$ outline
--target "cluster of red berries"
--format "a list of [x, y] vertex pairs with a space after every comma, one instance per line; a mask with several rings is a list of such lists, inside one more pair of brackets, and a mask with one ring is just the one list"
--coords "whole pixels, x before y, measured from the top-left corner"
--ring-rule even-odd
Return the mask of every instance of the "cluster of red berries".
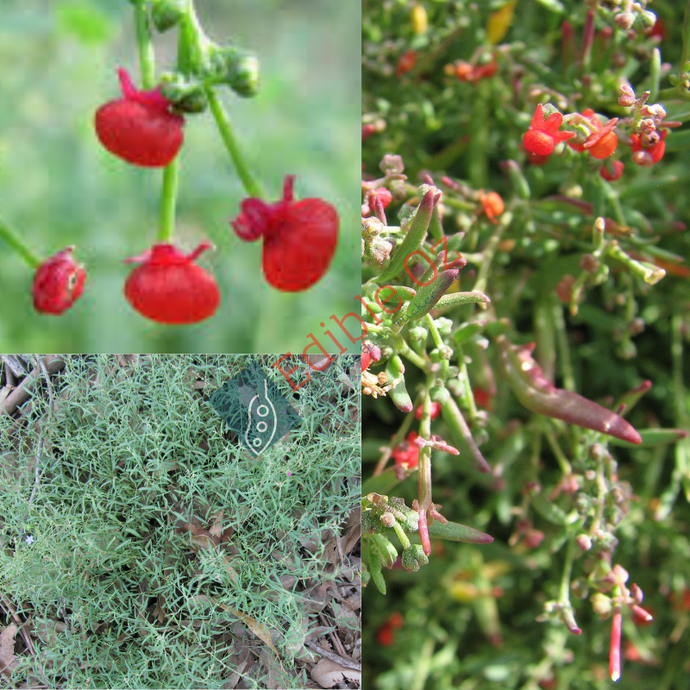
[[[544, 107], [538, 103], [528, 131], [523, 136], [523, 144], [531, 163], [540, 165], [546, 162], [559, 143], [566, 142], [574, 151], [587, 152], [594, 158], [600, 160], [608, 159], [616, 151], [618, 144], [618, 136], [615, 130], [619, 118], [613, 118], [604, 124], [591, 108], [568, 116], [568, 124], [578, 126], [590, 132], [585, 138], [577, 138], [577, 132], [560, 131], [565, 116], [558, 112], [552, 112], [545, 118]], [[657, 128], [657, 121], [650, 118], [641, 122], [639, 132], [630, 136], [632, 151], [632, 161], [638, 165], [649, 166], [661, 161], [665, 152], [665, 139], [668, 132]], [[610, 181], [621, 178], [625, 165], [620, 161], [607, 161], [600, 170], [601, 177]]]
[[[293, 200], [293, 175], [285, 177], [284, 198], [272, 204], [256, 198], [243, 200], [239, 216], [231, 225], [243, 241], [263, 240], [263, 271], [268, 282], [281, 291], [303, 291], [322, 278], [330, 263], [337, 244], [339, 220], [335, 207], [320, 199]], [[220, 294], [214, 277], [195, 262], [202, 252], [213, 246], [204, 242], [188, 255], [172, 244], [154, 244], [140, 256], [124, 261], [138, 264], [125, 283], [124, 293], [131, 306], [145, 317], [164, 324], [188, 324], [204, 320], [214, 314], [220, 304]], [[151, 168], [160, 168], [169, 165], [181, 149], [184, 139], [184, 116], [173, 111], [173, 105], [158, 89], [138, 90], [124, 69], [119, 69], [122, 97], [102, 105], [95, 114], [95, 131], [102, 145], [112, 154], [133, 165]], [[73, 305], [83, 292], [87, 272], [73, 259], [71, 246], [43, 261], [36, 271], [33, 284], [33, 299], [36, 310], [47, 314], [61, 314]]]

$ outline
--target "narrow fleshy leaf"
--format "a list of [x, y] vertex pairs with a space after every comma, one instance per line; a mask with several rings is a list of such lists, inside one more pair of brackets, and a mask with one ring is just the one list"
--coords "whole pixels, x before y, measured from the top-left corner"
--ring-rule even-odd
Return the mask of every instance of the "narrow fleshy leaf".
[[483, 331], [487, 324], [487, 320], [476, 320], [478, 321], [468, 322], [462, 325], [453, 335], [453, 339], [458, 346], [461, 346]]
[[436, 304], [436, 309], [442, 309], [453, 308], [467, 304], [474, 303], [486, 304], [491, 302], [490, 298], [481, 292], [473, 291], [468, 292], [460, 292], [444, 295]]
[[388, 391], [388, 395], [399, 410], [405, 413], [411, 412], [413, 408], [413, 404], [409, 394], [406, 388], [404, 374], [405, 368], [399, 355], [392, 355], [388, 361], [385, 370], [389, 381], [398, 379], [398, 383]]
[[623, 405], [624, 409], [620, 414], [625, 417], [644, 394], [650, 390], [652, 386], [652, 381], [646, 380], [640, 385], [625, 393], [621, 396], [613, 407], [614, 410], [618, 410]]
[[476, 544], [486, 544], [491, 543], [494, 539], [490, 535], [470, 527], [457, 523], [452, 522], [442, 523], [437, 520], [429, 528], [429, 532], [430, 536], [437, 538]]
[[433, 190], [429, 190], [422, 199], [410, 223], [410, 227], [404, 240], [394, 251], [388, 267], [378, 277], [378, 282], [383, 284], [403, 270], [405, 259], [409, 254], [418, 249], [426, 235], [434, 208], [441, 196], [440, 192]]
[[414, 298], [409, 304], [406, 311], [406, 319], [409, 320], [419, 319], [426, 315], [443, 297], [452, 284], [457, 278], [460, 270], [450, 269], [439, 274], [437, 278], [428, 285], [421, 287]]
[[366, 480], [362, 487], [362, 495], [365, 496], [371, 493], [388, 494], [401, 480], [397, 478], [394, 468], [390, 468], [375, 476], [373, 476]]
[[503, 375], [520, 402], [529, 410], [600, 432], [637, 445], [642, 442], [640, 435], [632, 426], [621, 417], [610, 410], [571, 391], [556, 388], [544, 377], [541, 369], [531, 355], [534, 345], [514, 346], [502, 334], [494, 338], [500, 350], [500, 362]]
[[472, 436], [470, 430], [465, 421], [455, 401], [450, 397], [442, 406], [442, 413], [444, 421], [448, 427], [453, 445], [457, 447], [460, 451], [460, 456], [473, 462], [475, 466], [480, 472], [491, 473], [491, 468], [481, 453]]
[[654, 428], [639, 430], [641, 440], [640, 444], [629, 443], [621, 440], [615, 439], [611, 441], [613, 445], [630, 448], [659, 446], [674, 443], [688, 436], [688, 432], [680, 429], [665, 429]]

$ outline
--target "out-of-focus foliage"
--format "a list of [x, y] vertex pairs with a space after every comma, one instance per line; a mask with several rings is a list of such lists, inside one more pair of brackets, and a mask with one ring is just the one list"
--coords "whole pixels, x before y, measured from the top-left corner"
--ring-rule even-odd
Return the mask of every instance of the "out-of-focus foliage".
[[[5, 351], [157, 351], [262, 352], [302, 351], [310, 332], [320, 335], [318, 323], [335, 313], [339, 317], [351, 309], [351, 300], [358, 292], [355, 238], [349, 230], [356, 221], [359, 156], [357, 121], [359, 110], [359, 7], [356, 3], [253, 1], [198, 3], [201, 20], [211, 36], [221, 41], [231, 38], [261, 56], [261, 95], [248, 101], [229, 94], [224, 98], [248, 160], [273, 201], [280, 198], [284, 174], [297, 174], [296, 194], [301, 197], [321, 197], [335, 204], [341, 216], [341, 243], [331, 271], [311, 291], [285, 295], [268, 287], [261, 272], [261, 246], [240, 242], [228, 226], [245, 195], [209, 114], [188, 118], [182, 156], [176, 240], [187, 249], [209, 237], [218, 249], [203, 262], [217, 275], [223, 305], [214, 318], [196, 327], [166, 328], [146, 322], [127, 305], [121, 288], [130, 269], [121, 259], [137, 255], [155, 240], [161, 172], [132, 168], [102, 150], [91, 126], [95, 108], [119, 94], [115, 70], [121, 64], [139, 75], [130, 4], [124, 0], [3, 1], [0, 28], [0, 61], [3, 66], [0, 96], [0, 217], [44, 257], [72, 243], [90, 272], [85, 294], [70, 312], [58, 318], [36, 315], [31, 307], [31, 273], [3, 244], [0, 248], [0, 346]], [[174, 32], [156, 38], [160, 69], [170, 68], [174, 53]]]

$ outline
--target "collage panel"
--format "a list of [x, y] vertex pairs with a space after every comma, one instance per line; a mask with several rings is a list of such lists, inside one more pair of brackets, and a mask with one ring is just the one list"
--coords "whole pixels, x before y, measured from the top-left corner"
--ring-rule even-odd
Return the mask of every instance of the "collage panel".
[[359, 687], [361, 683], [361, 598], [360, 511], [361, 481], [359, 359], [349, 355], [308, 360], [282, 355], [3, 355], [0, 379], [0, 673], [9, 688], [304, 688]]
[[301, 352], [320, 322], [348, 313], [360, 286], [356, 236], [347, 230], [356, 224], [360, 167], [360, 3], [325, 0], [234, 0], [226, 2], [175, 0], [3, 0], [0, 28], [0, 62], [11, 67], [0, 83], [0, 189], [3, 198], [0, 210], [0, 351], [41, 350], [64, 352]]
[[690, 516], [690, 221], [689, 204], [690, 4], [657, 0], [362, 0], [362, 275], [363, 553], [363, 682], [371, 690], [603, 690], [614, 687], [654, 690], [688, 687], [690, 586], [687, 533]]

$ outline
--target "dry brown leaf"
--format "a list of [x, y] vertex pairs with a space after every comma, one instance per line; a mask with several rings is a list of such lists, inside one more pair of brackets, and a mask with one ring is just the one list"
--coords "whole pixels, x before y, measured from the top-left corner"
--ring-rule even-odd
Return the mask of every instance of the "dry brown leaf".
[[14, 637], [18, 629], [17, 624], [11, 624], [0, 633], [0, 669], [4, 675], [8, 677], [11, 675], [13, 656], [14, 658], [14, 646], [15, 642]]
[[328, 659], [321, 659], [311, 671], [311, 678], [323, 688], [331, 688], [347, 679], [352, 681], [361, 682], [361, 672], [353, 669], [348, 669], [335, 662]]
[[245, 623], [252, 633], [258, 637], [267, 644], [271, 650], [275, 653], [283, 669], [278, 651], [273, 643], [271, 634], [268, 628], [251, 617], [229, 607], [219, 602], [215, 599], [211, 597], [211, 601], [224, 610], [229, 612], [241, 619]]
[[220, 509], [217, 513], [210, 517], [210, 521], [212, 524], [209, 530], [211, 536], [218, 539], [218, 543], [220, 542], [223, 531], [222, 523], [224, 515], [223, 509]]

